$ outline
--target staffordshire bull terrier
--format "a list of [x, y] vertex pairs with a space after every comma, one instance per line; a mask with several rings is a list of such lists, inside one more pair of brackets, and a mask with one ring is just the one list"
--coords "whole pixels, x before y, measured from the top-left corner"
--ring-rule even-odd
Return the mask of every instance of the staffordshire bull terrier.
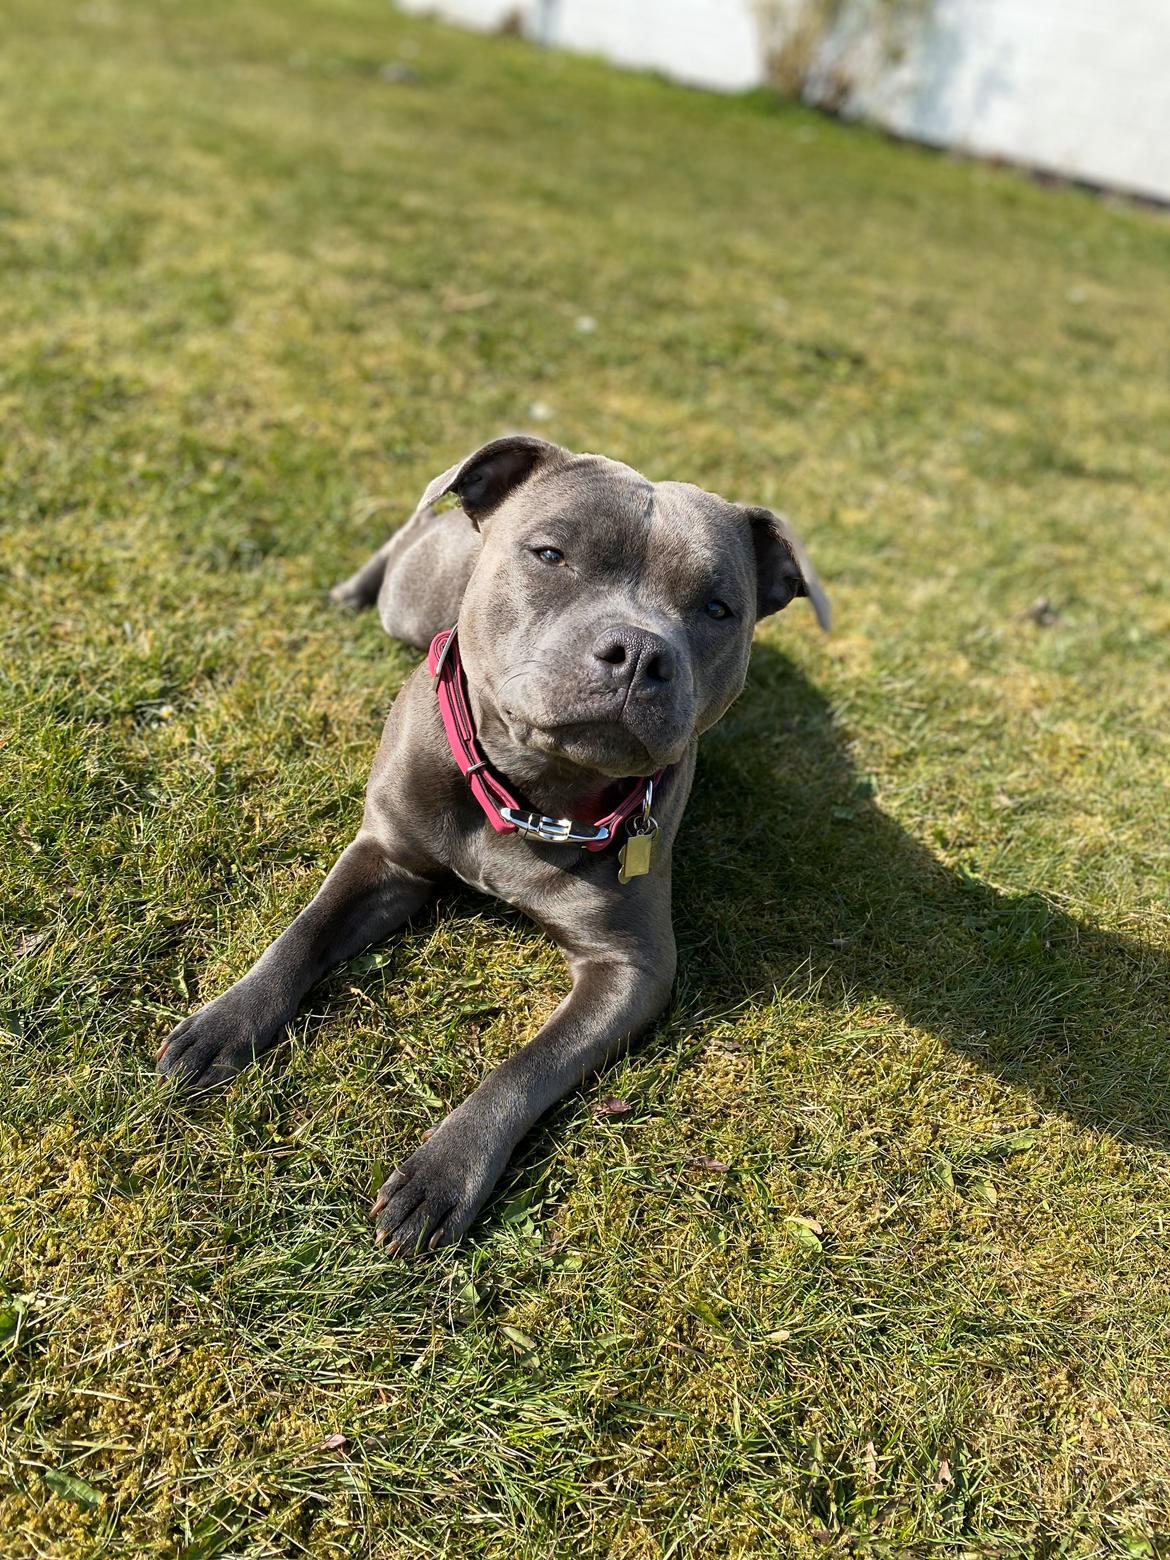
[[803, 547], [784, 519], [766, 508], [739, 505], [684, 482], [656, 483], [614, 460], [517, 434], [493, 440], [431, 482], [412, 517], [361, 570], [332, 593], [345, 606], [377, 605], [387, 632], [429, 653], [392, 704], [369, 781], [362, 824], [310, 904], [234, 986], [177, 1026], [159, 1049], [158, 1070], [186, 1089], [202, 1090], [225, 1081], [272, 1046], [311, 987], [332, 967], [390, 935], [453, 877], [524, 911], [558, 943], [571, 975], [571, 990], [533, 1039], [488, 1075], [387, 1179], [372, 1207], [380, 1241], [396, 1254], [455, 1242], [471, 1225], [522, 1138], [557, 1100], [607, 1063], [658, 1016], [668, 1002], [676, 969], [670, 891], [672, 848], [692, 782], [698, 738], [725, 713], [744, 685], [755, 621], [806, 595], [827, 628], [829, 605]]

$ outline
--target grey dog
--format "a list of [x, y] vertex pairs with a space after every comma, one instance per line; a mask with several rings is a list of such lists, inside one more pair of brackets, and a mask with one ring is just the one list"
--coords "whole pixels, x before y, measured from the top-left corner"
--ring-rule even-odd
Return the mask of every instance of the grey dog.
[[[394, 1172], [374, 1201], [379, 1240], [393, 1252], [413, 1252], [458, 1240], [476, 1217], [520, 1140], [558, 1099], [604, 1065], [661, 1013], [670, 998], [676, 961], [671, 915], [671, 851], [692, 783], [698, 737], [725, 713], [744, 685], [755, 622], [803, 594], [827, 628], [828, 602], [802, 545], [783, 518], [766, 508], [740, 506], [690, 484], [650, 481], [617, 461], [518, 434], [493, 440], [431, 482], [411, 519], [333, 597], [352, 608], [377, 603], [385, 630], [420, 649], [457, 624], [458, 670], [422, 664], [405, 683], [389, 713], [368, 785], [362, 825], [310, 903], [234, 986], [178, 1025], [159, 1049], [159, 1070], [189, 1090], [222, 1083], [274, 1044], [308, 991], [330, 968], [401, 927], [451, 876], [523, 910], [555, 940], [568, 964], [572, 989], [532, 1040], [495, 1069]], [[455, 675], [465, 708], [470, 744], [461, 762], [439, 701]], [[613, 828], [585, 821], [628, 809]], [[525, 800], [509, 811], [499, 803], [510, 787]]]

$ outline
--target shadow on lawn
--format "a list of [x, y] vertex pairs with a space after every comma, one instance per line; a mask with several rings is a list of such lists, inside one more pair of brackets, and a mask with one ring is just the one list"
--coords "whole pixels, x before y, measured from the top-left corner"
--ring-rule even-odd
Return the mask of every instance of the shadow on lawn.
[[939, 1036], [1007, 1081], [1028, 1087], [1039, 1103], [1128, 1140], [1170, 1146], [1170, 956], [1153, 946], [1087, 926], [1046, 901], [1042, 892], [1009, 895], [942, 863], [879, 808], [825, 699], [785, 657], [757, 644], [747, 690], [722, 724], [704, 738], [696, 784], [676, 855], [676, 920], [685, 985], [705, 1012], [785, 984], [804, 969], [826, 998], [874, 994], [894, 1004], [911, 1024]]

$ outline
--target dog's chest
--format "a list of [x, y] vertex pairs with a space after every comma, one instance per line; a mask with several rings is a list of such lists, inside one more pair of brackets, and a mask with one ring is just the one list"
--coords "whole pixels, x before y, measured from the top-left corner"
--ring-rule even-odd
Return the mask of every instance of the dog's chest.
[[544, 847], [528, 843], [516, 835], [480, 834], [459, 841], [451, 856], [450, 866], [461, 881], [471, 888], [504, 901], [524, 911], [553, 902], [560, 896], [579, 892], [589, 859], [578, 847], [552, 846]]

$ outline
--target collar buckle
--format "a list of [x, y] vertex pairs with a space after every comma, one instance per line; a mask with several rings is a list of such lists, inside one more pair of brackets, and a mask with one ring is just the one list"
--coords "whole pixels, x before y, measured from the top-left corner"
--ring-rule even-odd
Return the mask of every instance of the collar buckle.
[[607, 841], [611, 835], [608, 825], [591, 825], [568, 818], [557, 818], [506, 806], [499, 809], [500, 817], [523, 837], [549, 844], [597, 844]]

